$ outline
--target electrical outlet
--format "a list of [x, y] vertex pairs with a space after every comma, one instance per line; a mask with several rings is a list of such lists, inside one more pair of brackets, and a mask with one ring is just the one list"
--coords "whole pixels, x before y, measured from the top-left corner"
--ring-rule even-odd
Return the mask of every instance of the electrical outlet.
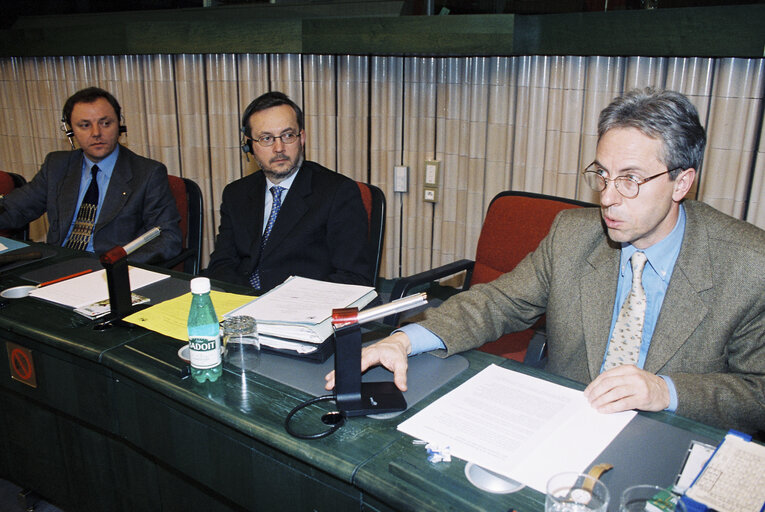
[[426, 187], [424, 188], [423, 201], [429, 202], [436, 203], [438, 199], [438, 191], [436, 188]]
[[440, 161], [433, 161], [429, 160], [425, 162], [425, 175], [424, 186], [435, 187], [439, 186], [440, 165]]
[[400, 192], [404, 193], [408, 191], [408, 166], [394, 166], [394, 192]]

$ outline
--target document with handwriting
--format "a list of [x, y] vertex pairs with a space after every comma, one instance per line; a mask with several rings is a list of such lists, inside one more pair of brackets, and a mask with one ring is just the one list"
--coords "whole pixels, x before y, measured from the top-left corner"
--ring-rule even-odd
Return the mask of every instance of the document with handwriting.
[[549, 476], [564, 471], [584, 471], [637, 413], [630, 411], [613, 414], [600, 414], [590, 406], [582, 392], [517, 372], [491, 365], [398, 426], [399, 430], [416, 438], [449, 446], [453, 455], [520, 482], [543, 493]]

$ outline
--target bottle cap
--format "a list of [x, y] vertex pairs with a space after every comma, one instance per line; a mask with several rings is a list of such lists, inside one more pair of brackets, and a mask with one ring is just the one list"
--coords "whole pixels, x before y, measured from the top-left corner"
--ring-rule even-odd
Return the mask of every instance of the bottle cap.
[[198, 277], [190, 280], [191, 293], [196, 294], [210, 293], [210, 283], [209, 278], [205, 277]]

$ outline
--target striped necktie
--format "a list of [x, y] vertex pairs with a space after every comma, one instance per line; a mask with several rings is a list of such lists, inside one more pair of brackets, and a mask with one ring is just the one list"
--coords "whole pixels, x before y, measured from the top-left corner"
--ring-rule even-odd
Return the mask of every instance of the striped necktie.
[[[281, 193], [286, 188], [278, 186], [273, 186], [269, 189], [273, 197], [273, 201], [271, 210], [268, 221], [262, 236], [260, 249], [261, 251], [261, 257], [264, 248], [267, 242], [275, 222], [281, 206]], [[250, 275], [250, 283], [256, 290], [261, 288], [259, 267]]]
[[631, 263], [633, 274], [632, 287], [621, 309], [616, 321], [603, 368], [604, 371], [618, 366], [638, 363], [642, 338], [642, 334], [646, 308], [646, 295], [642, 285], [642, 275], [647, 259], [646, 255], [642, 252], [635, 252], [631, 258]]
[[100, 169], [94, 164], [91, 169], [92, 176], [90, 184], [82, 200], [72, 232], [66, 244], [66, 247], [82, 251], [86, 250], [89, 243], [95, 226], [99, 195], [99, 191], [96, 176]]

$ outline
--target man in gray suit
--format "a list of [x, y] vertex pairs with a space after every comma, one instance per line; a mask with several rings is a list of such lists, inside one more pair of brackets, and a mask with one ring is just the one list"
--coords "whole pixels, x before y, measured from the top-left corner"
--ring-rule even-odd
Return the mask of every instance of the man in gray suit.
[[[425, 321], [405, 327], [362, 352], [363, 369], [379, 363], [393, 371], [398, 388], [406, 389], [407, 355], [435, 349], [442, 356], [474, 348], [507, 333], [530, 327], [543, 313], [547, 313], [548, 371], [588, 384], [585, 394], [593, 407], [605, 413], [633, 409], [653, 411], [667, 410], [721, 427], [753, 432], [765, 429], [765, 231], [728, 216], [700, 202], [686, 199], [704, 155], [705, 135], [694, 106], [680, 93], [648, 89], [629, 93], [611, 103], [600, 115], [596, 160], [584, 170], [585, 179], [600, 195], [601, 209], [574, 209], [561, 212], [539, 247], [510, 272], [487, 284], [477, 285], [427, 312]], [[624, 360], [614, 360], [625, 332], [634, 329], [621, 320], [623, 303], [633, 303], [633, 287], [643, 295], [625, 310], [640, 311], [634, 349], [627, 350]], [[635, 269], [637, 285], [632, 283], [634, 261], [648, 261]], [[327, 375], [328, 390], [334, 386], [334, 375]]]
[[155, 262], [172, 258], [181, 252], [180, 217], [168, 183], [166, 167], [161, 163], [139, 156], [117, 142], [125, 129], [121, 124], [121, 109], [116, 99], [105, 90], [92, 87], [76, 92], [64, 104], [62, 122], [71, 142], [73, 136], [81, 149], [70, 151], [61, 151], [48, 154], [40, 170], [28, 184], [13, 191], [0, 200], [0, 229], [16, 229], [36, 219], [47, 212], [49, 223], [46, 243], [99, 253], [105, 252], [117, 245], [123, 245], [157, 225], [162, 234], [131, 254], [130, 260], [140, 262]]

